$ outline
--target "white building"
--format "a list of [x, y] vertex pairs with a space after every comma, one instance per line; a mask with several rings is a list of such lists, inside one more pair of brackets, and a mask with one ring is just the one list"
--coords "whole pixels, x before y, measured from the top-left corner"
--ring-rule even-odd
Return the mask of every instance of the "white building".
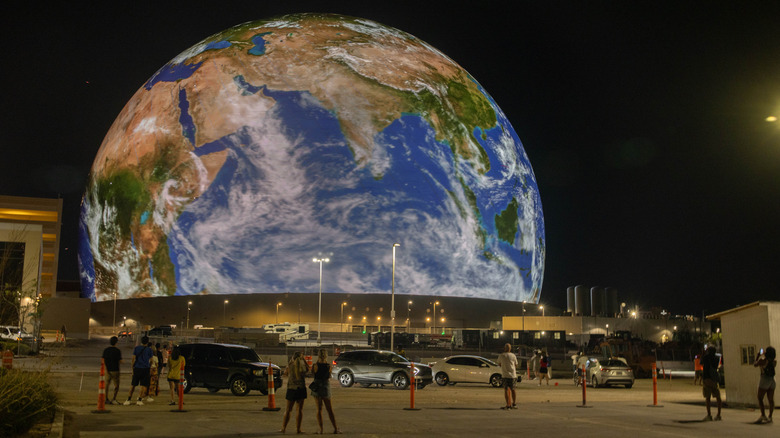
[[770, 345], [776, 348], [780, 347], [780, 302], [755, 302], [746, 305], [707, 316], [708, 320], [721, 320], [723, 362], [726, 385], [726, 400], [731, 404], [736, 404], [757, 406], [757, 389], [760, 376], [760, 371], [753, 366], [757, 354], [761, 348], [765, 348]]

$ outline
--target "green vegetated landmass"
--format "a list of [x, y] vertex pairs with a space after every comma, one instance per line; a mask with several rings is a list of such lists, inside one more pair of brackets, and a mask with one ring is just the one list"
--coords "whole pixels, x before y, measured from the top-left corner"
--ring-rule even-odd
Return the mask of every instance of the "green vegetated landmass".
[[129, 169], [121, 169], [109, 175], [96, 181], [98, 202], [113, 206], [116, 210], [116, 222], [119, 226], [119, 231], [122, 238], [129, 238], [133, 221], [143, 209], [150, 201], [150, 197], [142, 180]]
[[175, 268], [170, 258], [170, 250], [166, 239], [161, 239], [152, 258], [152, 264], [154, 271], [154, 275], [158, 283], [165, 289], [165, 293], [169, 295], [174, 295], [176, 290], [175, 273]]
[[[490, 162], [487, 153], [473, 134], [474, 129], [478, 127], [485, 129], [495, 126], [497, 122], [496, 114], [486, 97], [476, 89], [476, 85], [472, 88], [465, 84], [466, 78], [450, 79], [440, 77], [435, 79], [443, 82], [446, 86], [447, 91], [445, 96], [439, 98], [426, 89], [415, 95], [412, 99], [411, 104], [415, 112], [421, 114], [437, 131], [437, 141], [449, 144], [454, 154], [465, 155], [459, 147], [468, 143], [471, 138], [479, 149], [479, 161], [483, 164], [485, 173], [490, 169]], [[436, 114], [437, 120], [431, 119], [431, 113]]]
[[506, 241], [511, 245], [513, 245], [518, 228], [518, 216], [517, 211], [519, 207], [517, 199], [513, 197], [506, 209], [499, 214], [495, 216], [495, 223], [497, 232], [499, 239]]

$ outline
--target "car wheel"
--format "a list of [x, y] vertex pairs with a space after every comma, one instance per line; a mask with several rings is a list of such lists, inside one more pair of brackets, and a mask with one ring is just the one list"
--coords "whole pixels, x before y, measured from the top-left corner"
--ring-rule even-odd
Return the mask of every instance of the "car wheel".
[[354, 383], [354, 377], [351, 372], [347, 371], [341, 371], [338, 375], [338, 379], [342, 387], [351, 387]]
[[595, 375], [593, 375], [591, 381], [591, 386], [595, 388], [598, 388], [599, 386], [598, 381]]
[[437, 384], [441, 386], [445, 386], [449, 383], [449, 379], [447, 374], [443, 372], [440, 372], [436, 374], [435, 379]]
[[217, 388], [209, 387], [208, 390], [210, 393], [215, 393], [219, 391], [219, 388]]
[[189, 378], [186, 378], [186, 377], [179, 383], [182, 385], [183, 391], [185, 394], [190, 392], [192, 388], [190, 384], [189, 383]]
[[392, 382], [395, 388], [403, 390], [408, 388], [409, 384], [409, 379], [407, 375], [403, 372], [399, 372], [393, 375]]
[[246, 396], [249, 392], [249, 387], [246, 378], [242, 376], [236, 376], [231, 380], [230, 385], [230, 389], [233, 394], [237, 396]]
[[502, 379], [501, 375], [497, 374], [495, 374], [490, 377], [490, 379], [489, 383], [494, 387], [498, 387], [502, 386]]

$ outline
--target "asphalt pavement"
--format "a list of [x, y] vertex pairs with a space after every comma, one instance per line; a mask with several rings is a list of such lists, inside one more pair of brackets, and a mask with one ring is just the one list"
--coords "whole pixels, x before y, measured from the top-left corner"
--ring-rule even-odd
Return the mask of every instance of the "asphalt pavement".
[[[500, 410], [504, 404], [502, 390], [479, 384], [461, 384], [443, 387], [434, 384], [415, 392], [415, 410], [410, 410], [410, 392], [390, 388], [360, 387], [343, 388], [332, 380], [333, 404], [338, 425], [346, 436], [412, 436], [461, 437], [465, 435], [482, 436], [515, 436], [519, 434], [540, 433], [550, 436], [575, 433], [578, 437], [603, 436], [655, 437], [775, 436], [775, 424], [759, 425], [752, 424], [759, 416], [758, 411], [750, 408], [727, 407], [722, 412], [723, 421], [702, 422], [706, 414], [700, 387], [692, 384], [691, 378], [658, 381], [657, 405], [653, 406], [652, 380], [638, 380], [633, 388], [587, 388], [584, 406], [582, 391], [569, 380], [552, 380], [549, 386], [526, 380], [517, 386], [518, 410]], [[105, 413], [93, 413], [97, 408], [100, 353], [107, 342], [98, 340], [60, 349], [50, 349], [50, 357], [16, 360], [15, 365], [30, 369], [48, 368], [60, 397], [61, 415], [56, 419], [49, 436], [78, 437], [253, 437], [280, 435], [283, 411], [267, 412], [268, 398], [255, 391], [244, 397], [236, 397], [226, 390], [213, 393], [197, 387], [184, 396], [184, 413], [168, 405], [169, 395], [162, 391], [155, 401], [141, 406], [107, 405]], [[317, 432], [315, 399], [309, 397], [304, 406], [303, 430], [307, 433]], [[125, 400], [129, 388], [130, 372], [123, 369], [119, 399]], [[284, 409], [284, 386], [275, 400], [278, 406]], [[325, 434], [333, 431], [324, 413]], [[294, 416], [286, 434], [295, 434]]]

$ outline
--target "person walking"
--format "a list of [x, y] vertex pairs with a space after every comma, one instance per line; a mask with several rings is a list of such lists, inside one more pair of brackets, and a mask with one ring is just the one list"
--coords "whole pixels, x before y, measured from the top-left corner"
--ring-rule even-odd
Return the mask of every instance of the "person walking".
[[171, 400], [168, 405], [176, 405], [178, 397], [177, 392], [182, 376], [183, 369], [186, 365], [185, 357], [181, 356], [179, 347], [175, 345], [170, 355], [168, 362], [167, 380], [169, 385]]
[[719, 360], [716, 354], [716, 348], [710, 344], [707, 348], [701, 358], [703, 379], [702, 383], [703, 391], [703, 395], [705, 400], [707, 415], [702, 421], [714, 421], [711, 413], [711, 397], [714, 396], [717, 402], [717, 415], [714, 419], [716, 422], [721, 420], [722, 402], [718, 384], [720, 379], [718, 370], [719, 366]]
[[535, 380], [538, 376], [539, 366], [541, 351], [535, 348], [533, 356], [529, 359], [531, 371], [530, 380]]
[[118, 394], [120, 381], [120, 364], [122, 360], [121, 350], [116, 347], [119, 338], [113, 335], [110, 339], [110, 346], [104, 349], [102, 355], [104, 362], [106, 371], [108, 378], [106, 386], [106, 393], [109, 394], [112, 381], [114, 384], [113, 397], [107, 397], [106, 404], [112, 404], [117, 403], [116, 398]]
[[327, 410], [329, 418], [334, 430], [333, 434], [338, 434], [343, 433], [337, 426], [331, 403], [331, 390], [329, 380], [331, 376], [331, 365], [327, 359], [327, 350], [321, 349], [318, 355], [317, 362], [313, 365], [312, 370], [314, 379], [312, 383], [309, 387], [312, 391], [312, 395], [315, 399], [317, 404], [317, 412], [316, 416], [319, 428], [319, 434], [323, 433], [322, 407], [324, 403]]
[[[757, 395], [761, 413], [761, 417], [755, 422], [759, 424], [768, 423], [773, 423], [774, 399], [774, 394], [776, 386], [775, 377], [775, 373], [777, 364], [776, 355], [776, 351], [774, 347], [768, 346], [765, 352], [762, 348], [754, 363], [754, 367], [759, 367], [761, 371]], [[765, 416], [765, 408], [763, 399], [766, 394], [769, 407], [769, 416]]]
[[297, 410], [296, 425], [297, 433], [303, 433], [301, 427], [304, 401], [307, 397], [305, 381], [305, 374], [309, 371], [307, 363], [302, 357], [302, 353], [298, 351], [293, 356], [284, 372], [288, 377], [286, 396], [287, 403], [283, 419], [283, 424], [280, 432], [284, 434], [290, 418], [293, 405], [297, 405]]
[[153, 353], [149, 345], [149, 338], [143, 335], [140, 345], [136, 346], [133, 352], [132, 365], [133, 373], [130, 391], [127, 400], [122, 404], [127, 405], [131, 405], [134, 391], [136, 386], [140, 386], [139, 395], [136, 405], [144, 405], [143, 400], [145, 395], [148, 403], [154, 401], [148, 394], [148, 390], [150, 383], [150, 376], [151, 360]]
[[504, 350], [498, 357], [497, 362], [501, 366], [502, 374], [502, 385], [504, 389], [504, 393], [506, 405], [500, 409], [506, 410], [511, 409], [517, 409], [516, 398], [516, 392], [515, 388], [517, 380], [516, 368], [518, 363], [516, 355], [511, 352], [512, 348], [511, 344], [505, 343]]
[[148, 397], [158, 396], [159, 383], [159, 379], [160, 375], [159, 370], [160, 361], [159, 360], [159, 351], [150, 343], [149, 345], [153, 353], [150, 359], [150, 381], [148, 393]]

